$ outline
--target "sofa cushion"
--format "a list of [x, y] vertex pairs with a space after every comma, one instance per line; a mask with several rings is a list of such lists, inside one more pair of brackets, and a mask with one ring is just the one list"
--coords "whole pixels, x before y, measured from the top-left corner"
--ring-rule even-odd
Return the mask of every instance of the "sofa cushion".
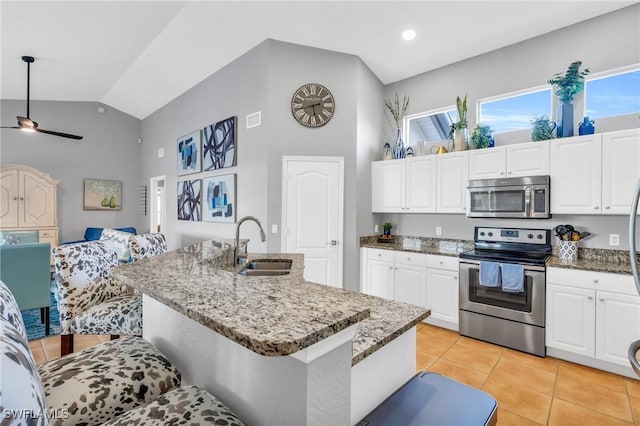
[[130, 246], [130, 239], [135, 235], [131, 233], [115, 230], [116, 229], [105, 228], [100, 236], [100, 240], [109, 244], [115, 249], [120, 263], [127, 263], [131, 261]]
[[245, 425], [231, 410], [206, 391], [193, 386], [185, 386], [173, 390], [165, 394], [148, 404], [127, 412], [104, 424], [110, 426], [148, 425], [153, 426], [191, 424], [195, 425], [208, 424], [227, 426], [240, 426]]
[[122, 294], [102, 303], [93, 306], [83, 311], [73, 318], [71, 322], [71, 334], [93, 334], [97, 335], [104, 334], [137, 335], [142, 335], [142, 302], [140, 293], [134, 293], [132, 294]]
[[[99, 240], [101, 236], [102, 232], [104, 228], [89, 227], [85, 229], [84, 240], [87, 241]], [[126, 227], [122, 228], [115, 228], [115, 230], [136, 234], [137, 232], [135, 227]]]
[[181, 374], [154, 346], [141, 338], [133, 337], [106, 342], [79, 352], [70, 354], [53, 361], [42, 364], [39, 368], [49, 409], [67, 410], [70, 417], [66, 419], [55, 419], [54, 425], [73, 424], [97, 425], [101, 424], [128, 410], [147, 403], [180, 384]]

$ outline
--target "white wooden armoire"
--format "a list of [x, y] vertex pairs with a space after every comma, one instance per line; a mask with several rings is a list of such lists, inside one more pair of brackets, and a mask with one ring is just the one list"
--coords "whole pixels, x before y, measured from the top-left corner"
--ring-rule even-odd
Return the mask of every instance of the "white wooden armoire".
[[53, 179], [48, 175], [34, 168], [24, 165], [0, 165], [0, 231], [38, 231], [39, 242], [44, 243], [49, 242], [52, 249], [58, 245], [57, 202], [57, 180]]

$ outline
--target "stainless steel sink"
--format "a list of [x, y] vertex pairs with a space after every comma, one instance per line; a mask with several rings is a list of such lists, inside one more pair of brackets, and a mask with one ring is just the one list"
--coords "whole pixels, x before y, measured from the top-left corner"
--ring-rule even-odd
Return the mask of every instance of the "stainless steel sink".
[[290, 273], [292, 262], [290, 259], [255, 259], [250, 262], [241, 270], [238, 273], [245, 276], [275, 276], [286, 275]]

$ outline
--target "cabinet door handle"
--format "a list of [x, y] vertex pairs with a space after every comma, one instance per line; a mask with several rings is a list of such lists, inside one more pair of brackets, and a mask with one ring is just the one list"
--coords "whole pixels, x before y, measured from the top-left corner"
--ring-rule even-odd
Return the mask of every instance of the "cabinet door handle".
[[594, 209], [597, 209], [595, 210], [599, 209], [599, 206], [594, 206]]
[[610, 206], [606, 206], [605, 209], [608, 209], [606, 210], [610, 209]]
[[592, 296], [588, 296], [587, 299], [589, 300], [593, 300], [593, 297]]
[[604, 298], [600, 298], [598, 299], [600, 302], [604, 302]]
[[24, 199], [24, 197], [20, 197], [20, 200], [23, 201]]
[[598, 279], [594, 279], [593, 282], [595, 284], [596, 284], [600, 281]]
[[510, 171], [509, 170], [508, 174], [512, 174], [514, 172]]
[[504, 175], [504, 172], [500, 172], [500, 175]]
[[439, 264], [442, 265], [443, 265], [443, 261], [440, 261]]
[[380, 257], [381, 257], [381, 256], [380, 252], [377, 256]]

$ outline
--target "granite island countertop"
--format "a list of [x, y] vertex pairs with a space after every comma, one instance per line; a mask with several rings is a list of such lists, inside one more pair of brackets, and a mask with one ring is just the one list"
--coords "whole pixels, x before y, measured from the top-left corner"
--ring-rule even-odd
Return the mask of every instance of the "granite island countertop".
[[283, 356], [297, 352], [354, 324], [359, 323], [353, 346], [352, 366], [356, 364], [417, 324], [430, 314], [430, 310], [422, 307], [383, 299], [351, 291], [305, 281], [303, 277], [303, 254], [255, 254], [249, 256], [249, 260], [258, 258], [271, 259], [285, 258], [294, 260], [289, 275], [248, 277], [236, 274], [241, 267], [226, 266], [233, 257], [233, 243], [229, 241], [209, 241], [116, 267], [113, 276], [143, 293], [253, 351], [265, 356]]

